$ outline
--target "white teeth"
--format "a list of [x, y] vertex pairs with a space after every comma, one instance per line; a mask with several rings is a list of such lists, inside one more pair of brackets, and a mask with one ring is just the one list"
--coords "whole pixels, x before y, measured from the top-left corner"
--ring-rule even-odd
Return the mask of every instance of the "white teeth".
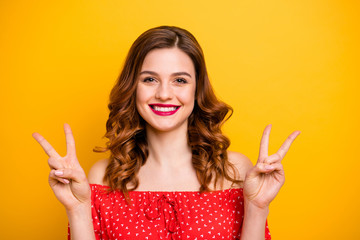
[[154, 106], [154, 110], [158, 111], [163, 112], [175, 111], [176, 109], [176, 107], [162, 107]]

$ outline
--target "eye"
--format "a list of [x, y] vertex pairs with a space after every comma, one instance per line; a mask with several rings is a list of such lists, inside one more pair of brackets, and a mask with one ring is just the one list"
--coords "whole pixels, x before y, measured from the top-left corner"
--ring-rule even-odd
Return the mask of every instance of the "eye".
[[175, 82], [180, 84], [184, 84], [188, 83], [186, 79], [182, 78], [177, 78], [175, 81]]
[[151, 83], [155, 81], [155, 79], [151, 77], [147, 77], [142, 81], [144, 82]]

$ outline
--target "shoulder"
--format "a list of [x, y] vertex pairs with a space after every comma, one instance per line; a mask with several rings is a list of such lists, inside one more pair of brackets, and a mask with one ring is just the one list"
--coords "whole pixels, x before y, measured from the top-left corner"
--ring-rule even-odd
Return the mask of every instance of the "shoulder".
[[235, 169], [237, 172], [237, 174], [239, 174], [237, 178], [242, 181], [245, 179], [246, 174], [253, 166], [252, 162], [251, 161], [248, 157], [243, 154], [237, 152], [229, 151], [228, 152], [228, 159], [230, 163], [234, 165]]
[[109, 161], [108, 159], [104, 159], [96, 162], [91, 168], [88, 175], [88, 180], [90, 184], [95, 184], [106, 185], [103, 180], [104, 178], [106, 169], [108, 165]]

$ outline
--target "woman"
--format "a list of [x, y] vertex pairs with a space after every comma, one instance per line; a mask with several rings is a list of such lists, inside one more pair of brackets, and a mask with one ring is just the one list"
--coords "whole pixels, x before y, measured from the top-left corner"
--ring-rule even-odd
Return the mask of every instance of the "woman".
[[294, 131], [275, 154], [268, 156], [268, 144], [271, 125], [266, 126], [261, 140], [259, 157], [256, 165], [252, 166], [250, 160], [240, 153], [228, 152], [229, 141], [221, 132], [220, 128], [231, 108], [216, 99], [209, 81], [202, 51], [196, 39], [186, 30], [175, 27], [162, 26], [148, 30], [135, 41], [130, 50], [119, 78], [110, 95], [109, 114], [106, 136], [109, 140], [106, 147], [97, 151], [111, 151], [110, 159], [97, 162], [91, 169], [87, 178], [76, 157], [74, 140], [69, 126], [64, 124], [67, 146], [67, 155], [61, 158], [47, 141], [38, 133], [32, 134], [49, 156], [48, 162], [50, 167], [49, 182], [57, 198], [65, 207], [68, 216], [72, 239], [233, 239], [250, 240], [271, 239], [266, 223], [270, 202], [274, 199], [284, 182], [284, 173], [281, 162], [293, 141], [300, 132]]

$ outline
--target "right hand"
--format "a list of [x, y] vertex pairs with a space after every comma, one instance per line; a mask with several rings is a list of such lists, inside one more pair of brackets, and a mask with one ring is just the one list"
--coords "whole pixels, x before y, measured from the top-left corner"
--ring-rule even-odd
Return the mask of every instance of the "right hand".
[[61, 157], [47, 141], [47, 140], [38, 133], [34, 133], [32, 135], [35, 139], [42, 147], [47, 155], [49, 156], [48, 163], [51, 170], [49, 176], [49, 184], [58, 200], [63, 204], [67, 211], [73, 211], [82, 206], [90, 206], [91, 202], [91, 192], [89, 184], [84, 171], [79, 164], [76, 154], [75, 143], [70, 126], [68, 124], [64, 124], [64, 129], [66, 138], [67, 152], [66, 156]]

